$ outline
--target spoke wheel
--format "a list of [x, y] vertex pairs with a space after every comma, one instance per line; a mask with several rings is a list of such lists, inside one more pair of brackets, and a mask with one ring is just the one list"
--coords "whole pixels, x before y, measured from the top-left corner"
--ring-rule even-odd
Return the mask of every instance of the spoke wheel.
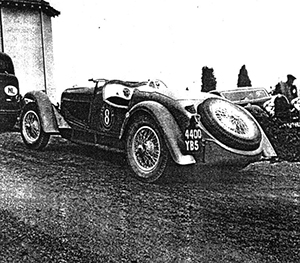
[[218, 140], [226, 145], [235, 149], [251, 151], [256, 149], [259, 147], [262, 137], [262, 135], [259, 127], [252, 116], [246, 110], [241, 108], [236, 105], [224, 100], [213, 98], [209, 98], [202, 103], [198, 107], [198, 112], [200, 113], [202, 122], [206, 129]]
[[36, 104], [30, 103], [24, 107], [21, 117], [21, 132], [22, 138], [25, 144], [28, 148], [35, 149], [43, 149], [47, 144], [49, 140], [50, 136], [50, 135], [44, 132], [41, 124], [41, 120], [37, 110]]
[[136, 118], [134, 123], [131, 123], [128, 132], [126, 146], [127, 158], [129, 165], [137, 178], [142, 181], [147, 182], [153, 182], [159, 179], [164, 173], [167, 165], [168, 157], [168, 152], [159, 130], [155, 122], [149, 117], [145, 115], [143, 115]]
[[134, 135], [132, 147], [131, 151], [133, 152], [133, 156], [139, 168], [145, 172], [148, 172], [154, 169], [158, 164], [159, 159], [161, 154], [161, 148], [158, 136], [156, 132], [150, 127], [146, 126], [142, 126]]

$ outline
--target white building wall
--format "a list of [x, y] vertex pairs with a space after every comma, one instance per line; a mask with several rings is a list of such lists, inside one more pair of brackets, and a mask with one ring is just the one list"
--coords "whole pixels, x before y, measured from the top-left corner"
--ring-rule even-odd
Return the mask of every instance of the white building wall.
[[45, 90], [50, 98], [56, 98], [56, 90], [54, 86], [53, 75], [53, 49], [52, 36], [51, 17], [50, 17], [39, 10], [22, 9], [2, 7], [1, 10], [3, 45], [2, 51], [10, 55], [13, 60], [15, 67], [15, 73], [19, 80], [21, 94], [23, 95], [30, 90]]
[[53, 47], [52, 29], [51, 18], [43, 13], [42, 12], [43, 26], [43, 37], [44, 57], [45, 69], [46, 75], [45, 73], [46, 80], [45, 81], [46, 86], [46, 90], [50, 98], [51, 98], [55, 99], [56, 95], [56, 88], [54, 84], [54, 78], [53, 74], [54, 68]]

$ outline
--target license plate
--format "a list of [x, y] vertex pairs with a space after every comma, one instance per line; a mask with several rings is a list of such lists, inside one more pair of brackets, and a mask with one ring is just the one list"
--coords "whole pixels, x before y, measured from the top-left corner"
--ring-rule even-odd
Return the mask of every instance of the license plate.
[[202, 137], [202, 133], [201, 129], [186, 129], [185, 134], [185, 146], [187, 151], [196, 151], [200, 150], [200, 143], [199, 141]]

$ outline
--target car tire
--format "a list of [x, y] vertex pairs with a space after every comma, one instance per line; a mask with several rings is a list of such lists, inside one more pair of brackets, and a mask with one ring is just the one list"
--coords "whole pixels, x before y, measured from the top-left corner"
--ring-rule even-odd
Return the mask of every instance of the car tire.
[[23, 141], [28, 148], [37, 150], [41, 150], [45, 148], [49, 141], [50, 135], [44, 132], [41, 122], [41, 120], [37, 105], [34, 103], [30, 103], [26, 105], [25, 106], [21, 115], [20, 122], [21, 130], [21, 134]]
[[250, 113], [236, 105], [225, 100], [220, 99], [216, 98], [209, 98], [198, 106], [198, 112], [200, 113], [202, 122], [207, 131], [211, 133], [215, 138], [225, 145], [234, 149], [241, 150], [250, 151], [258, 149], [260, 145], [262, 138], [261, 130], [257, 124], [254, 120]]
[[154, 182], [161, 178], [164, 174], [166, 170], [169, 159], [169, 153], [166, 145], [159, 129], [156, 123], [150, 116], [146, 115], [138, 115], [134, 120], [134, 121], [129, 124], [129, 128], [127, 132], [126, 145], [126, 152], [128, 164], [136, 178], [143, 182], [150, 183]]

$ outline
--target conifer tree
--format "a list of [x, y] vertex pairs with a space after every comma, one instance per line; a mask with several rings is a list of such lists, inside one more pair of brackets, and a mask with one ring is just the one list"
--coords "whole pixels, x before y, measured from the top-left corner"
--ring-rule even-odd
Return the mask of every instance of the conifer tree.
[[214, 71], [213, 68], [209, 68], [206, 66], [205, 65], [202, 69], [202, 76], [201, 81], [202, 79], [201, 91], [204, 92], [208, 92], [216, 89], [216, 85], [217, 83], [216, 79], [214, 75]]
[[250, 87], [252, 86], [251, 81], [248, 75], [248, 72], [245, 65], [243, 65], [240, 70], [238, 77], [238, 79], [237, 86], [240, 87]]

